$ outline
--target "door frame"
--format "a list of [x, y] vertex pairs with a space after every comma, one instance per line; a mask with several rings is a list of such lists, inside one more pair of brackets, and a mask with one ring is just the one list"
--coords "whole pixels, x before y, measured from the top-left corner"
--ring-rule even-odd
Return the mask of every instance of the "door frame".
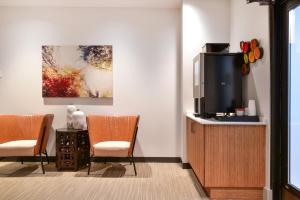
[[271, 49], [271, 185], [273, 192], [273, 200], [280, 200], [283, 194], [283, 189], [284, 189], [296, 196], [300, 198], [300, 192], [292, 186], [288, 184], [288, 135], [286, 131], [288, 127], [288, 121], [286, 117], [288, 113], [288, 96], [289, 92], [288, 83], [288, 68], [283, 66], [288, 66], [288, 44], [289, 38], [288, 29], [289, 31], [288, 22], [288, 10], [300, 4], [300, 0], [276, 0], [274, 5], [270, 7], [270, 27]]

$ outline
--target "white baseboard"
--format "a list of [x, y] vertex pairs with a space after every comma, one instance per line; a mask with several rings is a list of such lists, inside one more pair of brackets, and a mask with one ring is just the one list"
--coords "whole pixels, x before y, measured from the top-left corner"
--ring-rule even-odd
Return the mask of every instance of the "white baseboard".
[[272, 196], [272, 190], [269, 188], [265, 187], [263, 193], [263, 199], [266, 200], [272, 200], [273, 199]]

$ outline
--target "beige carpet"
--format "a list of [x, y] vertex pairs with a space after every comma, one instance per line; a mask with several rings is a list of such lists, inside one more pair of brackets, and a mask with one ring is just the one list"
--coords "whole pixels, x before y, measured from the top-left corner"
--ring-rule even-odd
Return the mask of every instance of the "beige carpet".
[[136, 163], [138, 176], [134, 176], [133, 166], [126, 163], [119, 164], [117, 163], [104, 165], [99, 163], [92, 165], [91, 175], [87, 177], [86, 169], [75, 172], [57, 172], [54, 163], [45, 166], [46, 174], [42, 174], [40, 167], [37, 163], [25, 163], [22, 165], [17, 162], [0, 162], [0, 199], [3, 200], [93, 200], [204, 200], [208, 199], [195, 179], [193, 173], [189, 170], [183, 170], [180, 164], [168, 163]]

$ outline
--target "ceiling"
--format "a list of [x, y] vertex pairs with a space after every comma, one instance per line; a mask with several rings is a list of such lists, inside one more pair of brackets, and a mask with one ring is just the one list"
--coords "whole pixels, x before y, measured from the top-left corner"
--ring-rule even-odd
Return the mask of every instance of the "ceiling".
[[145, 7], [166, 8], [180, 8], [182, 0], [0, 0], [0, 6], [13, 7]]

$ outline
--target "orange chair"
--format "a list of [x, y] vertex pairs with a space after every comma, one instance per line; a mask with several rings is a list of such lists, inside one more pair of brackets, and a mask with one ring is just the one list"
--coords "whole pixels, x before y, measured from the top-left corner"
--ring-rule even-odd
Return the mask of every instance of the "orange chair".
[[54, 116], [53, 114], [48, 114], [46, 115], [0, 115], [0, 157], [21, 157], [22, 163], [23, 165], [23, 157], [39, 155], [42, 168], [43, 174], [45, 174], [44, 166], [43, 165], [42, 154], [45, 154], [49, 164], [49, 160], [46, 148], [51, 127]]
[[91, 147], [90, 160], [88, 168], [88, 174], [90, 174], [91, 160], [94, 157], [128, 157], [129, 161], [133, 163], [135, 175], [137, 175], [134, 159], [133, 153], [138, 129], [139, 116], [98, 116], [89, 115], [87, 118], [87, 123], [90, 142]]

